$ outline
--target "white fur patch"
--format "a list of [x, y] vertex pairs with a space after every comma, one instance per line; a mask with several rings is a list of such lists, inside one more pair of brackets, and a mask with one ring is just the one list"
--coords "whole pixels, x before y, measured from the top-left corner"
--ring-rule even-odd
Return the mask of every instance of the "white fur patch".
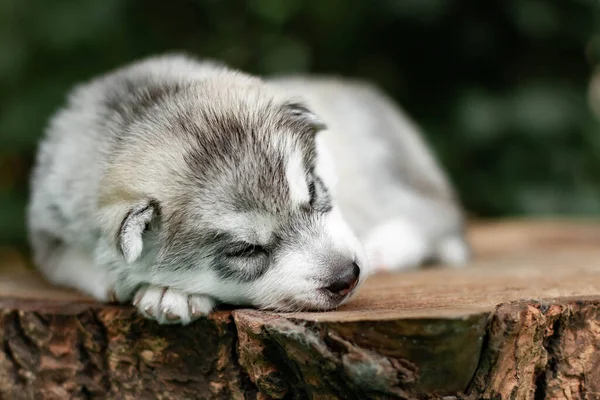
[[318, 175], [323, 181], [333, 195], [335, 195], [335, 188], [337, 184], [338, 178], [336, 171], [335, 163], [332, 155], [326, 144], [322, 134], [318, 134], [316, 138], [317, 157], [315, 169]]
[[292, 204], [305, 204], [309, 202], [310, 198], [306, 176], [301, 155], [299, 151], [294, 151], [287, 160], [286, 169], [286, 175]]
[[365, 246], [368, 258], [373, 266], [376, 270], [394, 271], [418, 266], [424, 262], [431, 250], [426, 238], [410, 221], [404, 218], [397, 218], [376, 227], [368, 236], [365, 241]]
[[344, 219], [338, 207], [334, 207], [328, 214], [325, 221], [325, 228], [330, 239], [333, 243], [336, 249], [344, 253], [353, 254], [357, 252], [361, 247], [360, 243], [349, 226]]
[[41, 265], [41, 270], [49, 281], [56, 284], [76, 288], [100, 301], [107, 301], [109, 292], [112, 287], [111, 278], [108, 269], [102, 266], [97, 266], [89, 253], [73, 248], [68, 248], [52, 255], [52, 259]]

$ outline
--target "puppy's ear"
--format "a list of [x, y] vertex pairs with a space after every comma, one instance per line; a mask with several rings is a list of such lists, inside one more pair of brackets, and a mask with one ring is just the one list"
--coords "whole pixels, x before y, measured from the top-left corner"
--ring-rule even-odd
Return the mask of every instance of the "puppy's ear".
[[288, 102], [284, 106], [290, 117], [299, 123], [305, 124], [312, 132], [316, 134], [320, 131], [327, 129], [327, 127], [323, 120], [310, 110], [306, 105], [301, 102]]
[[132, 263], [137, 260], [141, 256], [143, 248], [143, 237], [145, 232], [155, 229], [159, 226], [161, 214], [159, 201], [154, 200], [141, 203], [129, 209], [122, 221], [116, 239], [118, 249], [122, 254], [128, 263]]

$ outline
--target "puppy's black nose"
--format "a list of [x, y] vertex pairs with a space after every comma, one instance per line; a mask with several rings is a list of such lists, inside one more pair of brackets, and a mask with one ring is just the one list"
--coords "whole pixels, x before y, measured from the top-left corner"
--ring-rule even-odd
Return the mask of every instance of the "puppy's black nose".
[[332, 293], [342, 296], [345, 296], [352, 291], [358, 282], [358, 280], [360, 273], [360, 269], [358, 265], [354, 262], [352, 262], [349, 267], [344, 269], [333, 283], [325, 288]]

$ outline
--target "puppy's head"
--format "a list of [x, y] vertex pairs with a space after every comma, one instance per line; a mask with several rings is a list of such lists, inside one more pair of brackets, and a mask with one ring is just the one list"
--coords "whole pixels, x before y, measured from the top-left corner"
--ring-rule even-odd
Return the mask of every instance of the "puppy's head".
[[241, 75], [228, 75], [225, 80], [215, 77], [195, 87], [181, 89], [177, 95], [156, 108], [132, 128], [145, 134], [123, 146], [130, 149], [119, 156], [119, 181], [130, 180], [125, 186], [146, 200], [131, 209], [122, 221], [117, 236], [117, 246], [129, 263], [144, 271], [149, 282], [178, 288], [191, 293], [203, 293], [232, 304], [251, 304], [261, 308], [282, 310], [331, 309], [348, 299], [365, 276], [366, 261], [360, 244], [343, 218], [332, 197], [331, 174], [319, 142], [319, 132], [325, 128], [322, 122], [304, 105], [281, 96], [261, 82]]

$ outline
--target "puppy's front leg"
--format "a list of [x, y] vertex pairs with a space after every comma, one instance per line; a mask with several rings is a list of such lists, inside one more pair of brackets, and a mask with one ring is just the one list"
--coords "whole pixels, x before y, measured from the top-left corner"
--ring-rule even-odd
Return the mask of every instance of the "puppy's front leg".
[[132, 303], [137, 307], [139, 312], [147, 318], [155, 320], [162, 324], [180, 324], [185, 325], [192, 321], [210, 313], [217, 303], [213, 298], [204, 295], [188, 294], [179, 290], [171, 288], [152, 285], [144, 285], [137, 290]]

